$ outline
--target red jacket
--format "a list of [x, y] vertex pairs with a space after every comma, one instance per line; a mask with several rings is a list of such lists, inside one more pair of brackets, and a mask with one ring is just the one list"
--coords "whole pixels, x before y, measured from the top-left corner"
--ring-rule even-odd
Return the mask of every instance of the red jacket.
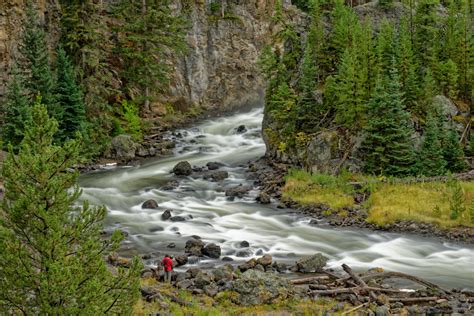
[[164, 271], [171, 271], [173, 268], [173, 262], [169, 257], [165, 257], [162, 261], [163, 267], [164, 267]]

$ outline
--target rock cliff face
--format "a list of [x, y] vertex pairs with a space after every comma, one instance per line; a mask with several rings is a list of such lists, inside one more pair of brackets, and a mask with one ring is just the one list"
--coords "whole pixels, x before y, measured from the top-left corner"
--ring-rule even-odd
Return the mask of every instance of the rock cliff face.
[[[202, 0], [195, 3], [187, 14], [190, 26], [187, 38], [189, 49], [185, 57], [174, 61], [175, 72], [172, 78], [171, 93], [154, 105], [158, 107], [166, 102], [172, 103], [175, 109], [182, 110], [190, 106], [196, 106], [215, 109], [230, 109], [247, 105], [263, 104], [265, 82], [259, 74], [257, 63], [261, 50], [268, 42], [271, 32], [270, 18], [273, 13], [274, 4], [272, 0], [217, 1]], [[220, 4], [216, 9], [212, 10], [211, 2]], [[180, 5], [176, 4], [177, 10], [181, 10]]]
[[[274, 7], [274, 0], [229, 0], [223, 1], [197, 0], [191, 2], [176, 0], [172, 3], [176, 11], [186, 12], [190, 27], [187, 37], [189, 49], [184, 57], [174, 58], [171, 62], [175, 70], [171, 81], [170, 92], [160, 98], [154, 105], [154, 110], [159, 113], [166, 109], [166, 104], [172, 104], [176, 110], [185, 110], [192, 106], [223, 110], [249, 105], [262, 104], [264, 93], [264, 81], [258, 72], [257, 60], [261, 50], [269, 40], [271, 31], [271, 17]], [[0, 5], [0, 100], [4, 97], [9, 75], [13, 62], [17, 56], [17, 47], [26, 6], [24, 0], [1, 0]], [[51, 0], [34, 0], [40, 12], [40, 17], [46, 21], [51, 42], [54, 43], [58, 19], [56, 2]], [[183, 3], [188, 3], [187, 8], [182, 7]]]

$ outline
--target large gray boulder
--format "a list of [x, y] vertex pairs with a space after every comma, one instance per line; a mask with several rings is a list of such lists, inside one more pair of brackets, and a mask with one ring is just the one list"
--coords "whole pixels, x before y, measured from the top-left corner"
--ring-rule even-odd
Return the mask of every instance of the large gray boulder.
[[196, 256], [202, 256], [202, 251], [204, 247], [204, 243], [202, 240], [198, 239], [191, 239], [187, 241], [185, 245], [185, 253]]
[[322, 270], [325, 266], [327, 262], [329, 259], [321, 254], [322, 253], [317, 253], [317, 254], [310, 256], [304, 257], [297, 261], [296, 264], [297, 271], [305, 273], [318, 272]]
[[232, 198], [237, 197], [241, 198], [250, 191], [250, 188], [246, 186], [240, 185], [233, 187], [226, 190], [225, 192], [225, 196]]
[[191, 166], [189, 162], [185, 161], [182, 161], [177, 164], [174, 167], [172, 171], [175, 175], [181, 176], [190, 176], [193, 171]]
[[248, 270], [241, 275], [241, 278], [233, 282], [233, 290], [239, 294], [239, 303], [242, 305], [251, 305], [270, 304], [279, 301], [290, 299], [294, 296], [295, 290], [288, 280], [284, 279], [273, 273], [267, 273], [255, 270]]
[[131, 136], [123, 134], [117, 136], [112, 139], [107, 157], [121, 161], [129, 161], [135, 158], [135, 153], [137, 149], [137, 144], [133, 140]]
[[221, 247], [213, 243], [211, 243], [207, 245], [202, 249], [202, 254], [211, 258], [213, 258], [217, 259], [220, 257], [221, 253]]

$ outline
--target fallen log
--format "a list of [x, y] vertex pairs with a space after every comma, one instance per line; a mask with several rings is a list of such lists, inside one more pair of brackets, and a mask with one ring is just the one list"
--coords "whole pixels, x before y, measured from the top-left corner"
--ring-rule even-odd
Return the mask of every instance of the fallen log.
[[392, 297], [394, 298], [389, 298], [389, 302], [393, 302], [410, 303], [414, 303], [425, 302], [436, 301], [440, 298], [438, 297], [412, 297], [408, 298], [404, 297]]
[[362, 281], [367, 281], [373, 279], [379, 279], [394, 278], [392, 277], [398, 278], [402, 278], [410, 280], [423, 285], [430, 288], [433, 288], [441, 290], [446, 293], [446, 291], [435, 284], [420, 278], [410, 275], [399, 272], [381, 272], [383, 273], [378, 273], [366, 275], [361, 277]]
[[[364, 289], [368, 289], [368, 285], [358, 276], [356, 275], [348, 265], [344, 264], [342, 264], [342, 267], [345, 272], [348, 273], [355, 282]], [[370, 290], [368, 290], [369, 296], [372, 298], [370, 299], [376, 300], [377, 296], [377, 295]]]
[[328, 295], [339, 294], [355, 293], [366, 292], [381, 292], [388, 293], [407, 294], [411, 294], [408, 292], [404, 292], [399, 290], [393, 289], [388, 289], [372, 287], [362, 287], [358, 286], [360, 287], [343, 288], [327, 290], [316, 290], [309, 292], [312, 294]]
[[307, 278], [294, 279], [290, 280], [290, 283], [294, 285], [305, 284], [310, 283], [314, 281], [323, 280], [328, 280], [329, 278], [329, 276], [325, 275], [318, 275], [320, 276], [305, 277]]

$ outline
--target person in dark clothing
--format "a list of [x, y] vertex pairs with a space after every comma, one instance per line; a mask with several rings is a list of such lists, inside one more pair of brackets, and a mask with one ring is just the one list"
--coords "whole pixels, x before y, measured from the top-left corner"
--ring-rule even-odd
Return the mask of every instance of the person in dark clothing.
[[162, 263], [164, 271], [164, 279], [165, 283], [171, 283], [171, 276], [173, 269], [173, 262], [171, 258], [168, 254], [166, 254], [162, 261]]

